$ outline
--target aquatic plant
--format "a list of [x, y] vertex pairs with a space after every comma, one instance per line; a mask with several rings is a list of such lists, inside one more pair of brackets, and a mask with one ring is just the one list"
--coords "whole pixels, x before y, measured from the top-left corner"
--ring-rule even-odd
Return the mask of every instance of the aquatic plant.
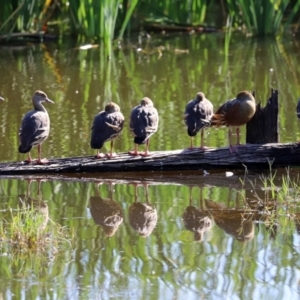
[[[284, 25], [286, 27], [290, 25], [293, 20], [295, 16], [299, 11], [300, 5], [300, 1], [296, 1], [291, 5], [289, 0], [268, 0], [264, 1], [244, 0], [227, 0], [226, 2], [228, 10], [229, 15], [233, 18], [236, 26], [245, 26], [248, 32], [256, 35], [260, 35], [273, 34], [277, 33], [281, 25]], [[284, 20], [284, 16], [288, 17]]]
[[27, 252], [35, 251], [36, 252], [44, 252], [48, 250], [51, 252], [57, 252], [58, 245], [62, 242], [69, 242], [68, 233], [66, 229], [51, 221], [48, 216], [48, 207], [45, 202], [29, 198], [30, 202], [20, 198], [20, 208], [14, 210], [10, 208], [8, 217], [0, 221], [0, 227], [1, 249], [12, 247], [12, 249], [16, 251]]

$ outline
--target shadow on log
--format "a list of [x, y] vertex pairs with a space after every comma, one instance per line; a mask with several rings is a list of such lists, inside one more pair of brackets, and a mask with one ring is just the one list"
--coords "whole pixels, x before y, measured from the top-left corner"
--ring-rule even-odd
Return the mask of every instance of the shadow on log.
[[[248, 122], [246, 126], [247, 130], [246, 135], [246, 144], [254, 144], [279, 143], [279, 134], [278, 113], [279, 109], [278, 96], [278, 90], [271, 89], [271, 95], [267, 102], [266, 106], [264, 107], [261, 106], [261, 103], [258, 103], [256, 107], [256, 112], [252, 119]], [[254, 98], [256, 93], [253, 93]]]

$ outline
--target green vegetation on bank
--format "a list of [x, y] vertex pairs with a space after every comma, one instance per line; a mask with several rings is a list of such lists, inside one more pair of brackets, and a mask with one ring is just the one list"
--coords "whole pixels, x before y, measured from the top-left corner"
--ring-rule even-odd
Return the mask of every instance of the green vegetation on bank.
[[62, 36], [69, 34], [78, 38], [84, 37], [93, 40], [102, 39], [106, 45], [110, 45], [112, 40], [117, 37], [122, 38], [125, 32], [137, 31], [144, 26], [146, 21], [152, 24], [162, 24], [186, 26], [195, 26], [200, 25], [217, 27], [227, 27], [229, 23], [234, 28], [240, 28], [248, 34], [260, 35], [275, 34], [293, 23], [300, 21], [294, 17], [300, 14], [300, 0], [291, 1], [287, 0], [268, 0], [264, 1], [244, 0], [227, 0], [223, 1], [217, 0], [213, 1], [203, 0], [180, 1], [166, 0], [108, 0], [96, 1], [62, 0], [57, 1], [49, 0], [18, 0], [14, 1], [0, 1], [0, 34], [4, 39], [10, 38], [12, 33], [31, 33], [46, 30], [50, 32], [54, 29]]

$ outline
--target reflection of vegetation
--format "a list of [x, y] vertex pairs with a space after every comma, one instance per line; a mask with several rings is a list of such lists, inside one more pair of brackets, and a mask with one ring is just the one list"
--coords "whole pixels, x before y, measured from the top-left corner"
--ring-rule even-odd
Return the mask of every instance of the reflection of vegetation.
[[30, 196], [30, 191], [31, 179], [28, 185], [27, 196], [19, 196], [19, 206], [15, 209], [9, 208], [5, 216], [0, 220], [0, 234], [2, 243], [2, 247], [7, 249], [11, 247], [14, 251], [25, 253], [32, 252], [44, 253], [49, 251], [53, 254], [57, 253], [58, 246], [63, 242], [65, 242], [68, 235], [65, 229], [50, 220], [49, 223], [49, 211], [47, 203], [41, 199], [40, 192], [40, 179], [38, 186], [38, 198], [35, 199]]
[[[276, 294], [274, 282], [278, 282], [280, 290], [285, 285], [291, 266], [299, 264], [298, 241], [294, 228], [283, 227], [286, 221], [290, 221], [287, 214], [294, 210], [282, 204], [276, 218], [272, 219], [278, 224], [276, 239], [270, 239], [268, 226], [272, 222], [264, 218], [265, 210], [261, 214], [262, 220], [254, 217], [253, 211], [246, 206], [247, 202], [255, 200], [252, 190], [243, 191], [231, 189], [226, 186], [216, 187], [208, 174], [207, 185], [203, 187], [203, 198], [214, 201], [213, 211], [221, 225], [240, 218], [240, 226], [236, 223], [234, 234], [217, 224], [207, 231], [202, 243], [191, 242], [191, 233], [185, 230], [182, 215], [187, 206], [190, 195], [190, 187], [175, 184], [153, 185], [149, 186], [149, 197], [156, 206], [158, 218], [155, 229], [147, 238], [136, 238], [137, 234], [131, 228], [128, 214], [135, 192], [134, 186], [125, 183], [114, 185], [114, 199], [124, 212], [124, 222], [113, 237], [107, 239], [95, 223], [88, 207], [90, 198], [95, 192], [95, 182], [82, 182], [48, 181], [43, 184], [43, 198], [48, 199], [49, 213], [54, 221], [62, 226], [71, 227], [76, 231], [73, 244], [64, 248], [64, 254], [57, 256], [53, 261], [51, 255], [46, 257], [30, 252], [26, 261], [22, 255], [11, 258], [8, 251], [6, 256], [0, 256], [0, 288], [6, 296], [13, 291], [17, 299], [26, 294], [26, 298], [58, 298], [98, 299], [118, 298], [143, 299], [160, 299], [171, 298], [174, 290], [180, 296], [188, 291], [190, 297], [199, 299], [199, 287], [203, 288], [205, 298], [211, 299], [211, 292], [222, 288], [219, 299], [225, 296], [224, 291], [232, 298], [249, 298], [252, 290], [264, 285]], [[1, 179], [1, 195], [6, 195], [5, 201], [1, 201], [0, 215], [4, 214], [3, 209], [8, 202], [12, 206], [13, 196], [23, 185], [23, 181]], [[258, 276], [274, 275], [272, 283], [259, 282]], [[241, 238], [242, 233], [250, 241], [242, 244], [236, 241], [236, 237]], [[101, 188], [101, 197], [110, 198], [110, 191]], [[235, 200], [239, 195], [244, 195], [245, 202], [240, 201], [239, 211]], [[138, 197], [144, 197], [143, 189], [138, 189]], [[199, 198], [199, 191], [194, 188], [194, 198]], [[246, 223], [252, 214], [252, 223]], [[259, 196], [263, 197], [264, 191], [258, 192]], [[246, 283], [241, 291], [241, 282]], [[254, 227], [255, 234], [251, 240]], [[293, 286], [297, 284], [289, 281]]]
[[0, 234], [2, 242], [2, 249], [6, 243], [5, 249], [6, 248], [11, 246], [15, 251], [28, 252], [34, 251], [43, 253], [50, 250], [54, 255], [57, 250], [58, 245], [65, 240], [66, 237], [68, 236], [66, 230], [59, 225], [52, 222], [48, 223], [48, 207], [46, 203], [34, 199], [30, 201], [30, 204], [22, 202], [21, 207], [15, 211], [10, 208], [10, 216], [0, 222]]

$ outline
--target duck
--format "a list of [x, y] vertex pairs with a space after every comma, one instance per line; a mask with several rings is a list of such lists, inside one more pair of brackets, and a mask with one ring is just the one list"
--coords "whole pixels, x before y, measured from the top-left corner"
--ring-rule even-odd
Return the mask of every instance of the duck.
[[129, 222], [132, 228], [142, 237], [146, 237], [150, 235], [153, 231], [157, 223], [157, 211], [154, 205], [151, 204], [148, 198], [148, 185], [146, 184], [144, 185], [146, 196], [146, 203], [138, 202], [137, 199], [137, 185], [139, 184], [134, 183], [135, 191], [135, 202], [129, 206]]
[[210, 125], [210, 120], [213, 114], [213, 105], [205, 96], [203, 92], [198, 92], [194, 100], [189, 101], [185, 109], [184, 117], [184, 121], [187, 127], [187, 132], [190, 137], [190, 148], [188, 149], [193, 149], [193, 137], [201, 130], [201, 144], [200, 149], [205, 149], [203, 139], [204, 132], [204, 128], [209, 127]]
[[30, 163], [34, 161], [31, 157], [30, 152], [33, 146], [38, 146], [38, 158], [35, 163], [42, 164], [46, 164], [50, 162], [46, 159], [42, 159], [41, 148], [42, 143], [48, 138], [50, 131], [50, 119], [47, 111], [41, 102], [54, 103], [53, 101], [49, 99], [46, 93], [40, 90], [38, 90], [33, 94], [32, 101], [34, 109], [26, 113], [23, 118], [21, 124], [19, 131], [19, 138], [20, 144], [18, 149], [20, 153], [28, 153], [28, 159], [24, 162]]
[[[141, 101], [139, 105], [134, 107], [131, 112], [130, 119], [130, 130], [134, 136], [134, 141], [135, 147], [133, 151], [127, 152], [131, 155], [135, 156], [139, 155], [144, 156], [150, 156], [149, 148], [150, 138], [158, 129], [159, 117], [157, 110], [154, 105], [151, 99], [145, 96]], [[145, 144], [145, 152], [138, 152], [138, 145], [142, 145], [140, 144]]]
[[[124, 120], [125, 120], [124, 116], [121, 111], [120, 106], [113, 102], [109, 102], [105, 107], [104, 111], [99, 112], [94, 118], [93, 123], [91, 130], [91, 136], [90, 145], [92, 149], [97, 149], [97, 153], [95, 156], [97, 159], [106, 157], [110, 159], [117, 156], [116, 153], [113, 153], [113, 144], [115, 139], [121, 134], [124, 124]], [[107, 154], [100, 153], [100, 149], [103, 147], [104, 143], [110, 141], [110, 152]]]
[[211, 126], [215, 127], [228, 126], [228, 133], [229, 147], [230, 153], [238, 152], [236, 148], [232, 144], [232, 128], [236, 128], [237, 142], [237, 146], [241, 145], [240, 144], [240, 136], [239, 138], [240, 130], [240, 126], [244, 125], [252, 119], [255, 114], [256, 110], [256, 105], [254, 96], [250, 92], [246, 91], [242, 91], [237, 94], [236, 98], [227, 101], [218, 108], [216, 112], [212, 115], [211, 122]]
[[102, 227], [104, 233], [107, 237], [111, 237], [115, 234], [119, 227], [123, 222], [123, 212], [122, 208], [118, 202], [113, 199], [113, 191], [112, 184], [113, 183], [109, 182], [109, 197], [105, 198], [99, 195], [99, 187], [102, 183], [97, 183], [97, 191], [95, 196], [90, 196], [90, 211], [93, 219], [96, 224]]

